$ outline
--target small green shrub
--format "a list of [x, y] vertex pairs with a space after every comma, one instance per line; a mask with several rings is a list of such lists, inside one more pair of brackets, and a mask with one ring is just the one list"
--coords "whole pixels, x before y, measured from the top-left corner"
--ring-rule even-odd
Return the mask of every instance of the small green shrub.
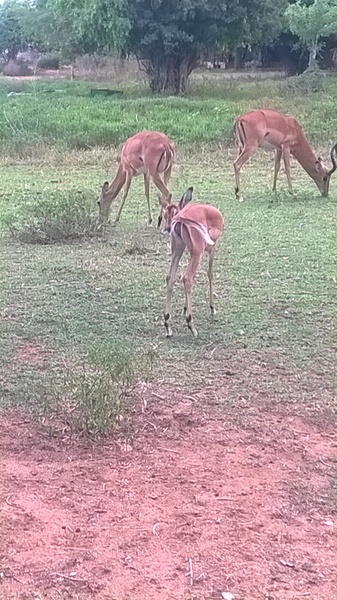
[[148, 379], [152, 373], [155, 357], [152, 351], [132, 351], [121, 342], [113, 345], [107, 344], [96, 347], [79, 366], [71, 366], [52, 383], [48, 391], [44, 391], [44, 410], [46, 414], [53, 415], [59, 427], [63, 432], [66, 428], [72, 432], [96, 436], [103, 435], [115, 430], [119, 427], [129, 408], [132, 400], [132, 391], [137, 383]]
[[305, 94], [310, 94], [324, 91], [327, 87], [327, 79], [325, 73], [317, 68], [306, 69], [306, 71], [300, 75], [293, 76], [288, 78], [280, 84], [279, 89], [283, 95], [298, 95], [302, 96]]
[[61, 195], [58, 191], [57, 195], [49, 192], [48, 198], [37, 196], [32, 203], [27, 206], [24, 212], [19, 215], [13, 212], [4, 217], [3, 221], [14, 238], [22, 243], [35, 244], [48, 244], [69, 242], [83, 238], [87, 238], [103, 234], [99, 225], [94, 203], [92, 197], [87, 198], [80, 191], [75, 194], [66, 193]]
[[58, 54], [48, 53], [43, 55], [38, 59], [36, 67], [39, 69], [54, 70], [58, 70], [60, 66], [60, 58]]

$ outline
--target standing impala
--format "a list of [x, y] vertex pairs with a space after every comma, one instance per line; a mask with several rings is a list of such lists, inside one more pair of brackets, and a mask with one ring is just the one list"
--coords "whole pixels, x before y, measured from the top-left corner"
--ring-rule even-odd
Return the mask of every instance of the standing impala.
[[258, 147], [276, 150], [273, 186], [272, 191], [276, 191], [276, 182], [280, 167], [281, 157], [283, 157], [288, 184], [289, 192], [292, 193], [292, 187], [290, 175], [290, 155], [291, 153], [314, 181], [323, 196], [328, 196], [330, 178], [337, 168], [334, 154], [337, 148], [337, 143], [332, 147], [330, 154], [333, 167], [329, 170], [323, 163], [320, 157], [316, 157], [309, 144], [300, 125], [293, 117], [268, 109], [263, 109], [252, 111], [238, 117], [234, 125], [234, 130], [238, 145], [238, 156], [234, 163], [234, 167], [236, 183], [235, 193], [237, 198], [242, 201], [240, 186], [240, 171], [243, 165]]
[[223, 230], [224, 220], [220, 212], [213, 206], [202, 204], [188, 204], [192, 199], [193, 188], [191, 187], [184, 194], [178, 204], [171, 204], [170, 199], [163, 202], [165, 224], [164, 231], [170, 232], [171, 250], [171, 262], [167, 278], [167, 293], [164, 320], [167, 338], [172, 336], [171, 321], [171, 302], [176, 273], [182, 255], [186, 247], [190, 254], [190, 259], [186, 270], [183, 276], [183, 280], [185, 292], [185, 304], [183, 313], [186, 318], [187, 325], [193, 335], [197, 337], [197, 331], [193, 323], [191, 293], [193, 283], [198, 266], [205, 251], [209, 254], [209, 264], [208, 271], [211, 314], [215, 314], [213, 298], [213, 262], [217, 242]]
[[[123, 196], [114, 222], [118, 222], [129, 190], [132, 178], [141, 174], [144, 176], [145, 193], [148, 206], [148, 224], [150, 225], [152, 221], [149, 190], [151, 178], [161, 193], [163, 201], [169, 197], [169, 192], [167, 185], [170, 177], [175, 155], [174, 143], [162, 132], [143, 131], [131, 137], [124, 144], [121, 153], [120, 161], [116, 176], [109, 186], [109, 182], [104, 182], [98, 202], [100, 221], [103, 222], [108, 220], [112, 202], [118, 195], [121, 189], [125, 185]], [[159, 228], [162, 218], [162, 207], [157, 223]]]

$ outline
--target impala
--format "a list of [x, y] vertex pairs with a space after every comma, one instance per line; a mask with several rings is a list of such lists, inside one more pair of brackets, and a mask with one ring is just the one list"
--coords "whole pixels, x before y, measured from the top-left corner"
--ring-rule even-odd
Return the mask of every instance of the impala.
[[288, 184], [289, 192], [292, 193], [292, 187], [290, 175], [290, 154], [292, 154], [316, 184], [322, 195], [328, 196], [330, 179], [337, 167], [334, 155], [337, 148], [337, 143], [332, 147], [330, 154], [333, 167], [329, 170], [324, 164], [320, 157], [316, 157], [309, 144], [300, 125], [293, 117], [268, 109], [254, 110], [238, 117], [234, 125], [234, 130], [238, 145], [238, 156], [234, 163], [234, 167], [236, 183], [235, 193], [237, 198], [242, 201], [240, 186], [240, 171], [243, 165], [258, 147], [266, 149], [276, 149], [273, 186], [272, 191], [276, 191], [276, 182], [280, 167], [281, 159], [283, 157]]
[[[175, 155], [174, 143], [164, 134], [159, 132], [143, 131], [131, 137], [124, 144], [121, 153], [120, 161], [116, 176], [110, 185], [108, 181], [104, 183], [98, 200], [100, 221], [104, 222], [108, 220], [111, 204], [118, 195], [123, 186], [125, 186], [122, 200], [117, 212], [115, 222], [118, 222], [129, 190], [132, 178], [141, 174], [144, 176], [145, 195], [147, 200], [148, 210], [148, 225], [152, 222], [150, 199], [150, 178], [162, 194], [162, 200], [169, 197], [169, 192], [167, 185], [170, 177]], [[161, 224], [162, 207], [158, 221], [158, 228]]]
[[224, 220], [220, 212], [213, 206], [202, 204], [191, 204], [193, 188], [191, 187], [184, 193], [178, 205], [170, 203], [171, 197], [167, 200], [163, 201], [165, 226], [164, 231], [170, 233], [171, 249], [171, 262], [167, 278], [167, 292], [164, 319], [167, 337], [172, 337], [171, 318], [171, 305], [173, 288], [179, 263], [186, 246], [190, 254], [190, 259], [186, 270], [183, 276], [183, 281], [185, 292], [185, 304], [183, 312], [188, 327], [195, 337], [198, 334], [193, 322], [192, 315], [192, 304], [191, 295], [192, 287], [198, 266], [205, 252], [209, 253], [209, 262], [208, 271], [211, 314], [215, 314], [213, 295], [213, 263], [216, 246], [223, 230]]

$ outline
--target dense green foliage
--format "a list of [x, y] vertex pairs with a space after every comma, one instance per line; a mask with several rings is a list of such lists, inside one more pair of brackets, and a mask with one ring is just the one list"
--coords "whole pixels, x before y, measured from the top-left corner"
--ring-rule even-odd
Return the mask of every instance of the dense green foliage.
[[291, 32], [298, 36], [303, 46], [309, 50], [309, 67], [316, 66], [317, 55], [321, 46], [320, 41], [322, 37], [327, 37], [331, 34], [337, 34], [337, 0], [316, 0], [308, 5], [299, 0], [293, 4], [289, 4], [285, 14]]
[[26, 36], [26, 33], [24, 25], [29, 11], [29, 7], [15, 0], [6, 0], [0, 7], [0, 53], [8, 59], [13, 59], [21, 49], [25, 48], [29, 40]]
[[[153, 2], [146, 0], [41, 0], [23, 5], [12, 0], [13, 5], [28, 13], [16, 23], [18, 32], [22, 29], [27, 33], [29, 41], [41, 47], [59, 50], [64, 58], [72, 60], [81, 53], [108, 52], [131, 53], [138, 57], [149, 79], [152, 92], [167, 91], [174, 94], [185, 93], [187, 80], [202, 58], [212, 51], [233, 50], [242, 45], [270, 42], [279, 34], [282, 24], [282, 16], [288, 0], [193, 0], [157, 0]], [[11, 50], [15, 53], [16, 46], [13, 42]]]
[[308, 4], [299, 0], [294, 3], [290, 0], [168, 0], [73, 0], [37, 0], [33, 1], [7, 0], [0, 8], [0, 53], [6, 52], [7, 57], [14, 58], [19, 50], [32, 46], [41, 50], [60, 52], [63, 61], [74, 62], [77, 56], [85, 54], [103, 53], [136, 56], [148, 79], [152, 92], [159, 93], [185, 94], [188, 78], [202, 59], [224, 52], [242, 54], [244, 48], [257, 49], [274, 43], [282, 33], [293, 32], [302, 45], [310, 51], [309, 67], [315, 63], [318, 51], [328, 38], [337, 34], [337, 0], [317, 0]]
[[228, 0], [220, 2], [216, 0], [169, 0], [160, 0], [152, 4], [146, 0], [128, 2], [131, 15], [131, 26], [126, 48], [141, 59], [143, 67], [148, 75], [151, 89], [155, 92], [168, 91], [175, 93], [185, 93], [187, 79], [202, 57], [215, 50], [228, 49], [234, 50], [238, 45], [246, 43], [255, 43], [272, 40], [279, 32], [281, 27], [281, 15], [286, 5], [286, 0], [238, 0]]

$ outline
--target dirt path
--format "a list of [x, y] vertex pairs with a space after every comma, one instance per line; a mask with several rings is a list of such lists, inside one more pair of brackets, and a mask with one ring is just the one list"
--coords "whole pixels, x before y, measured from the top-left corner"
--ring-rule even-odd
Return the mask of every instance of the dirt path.
[[181, 401], [170, 406], [152, 396], [144, 413], [139, 418], [139, 429], [133, 445], [101, 444], [53, 440], [20, 414], [12, 413], [3, 417], [0, 450], [3, 463], [1, 499], [1, 566], [0, 599], [94, 598], [125, 600], [221, 599], [226, 592], [233, 594], [234, 600], [286, 600], [300, 598], [312, 600], [331, 600], [336, 598], [336, 545], [333, 489], [336, 442], [333, 426], [321, 428], [282, 407], [265, 409], [262, 405], [250, 408], [250, 428], [241, 429], [232, 418], [207, 419], [197, 413], [191, 400]]

